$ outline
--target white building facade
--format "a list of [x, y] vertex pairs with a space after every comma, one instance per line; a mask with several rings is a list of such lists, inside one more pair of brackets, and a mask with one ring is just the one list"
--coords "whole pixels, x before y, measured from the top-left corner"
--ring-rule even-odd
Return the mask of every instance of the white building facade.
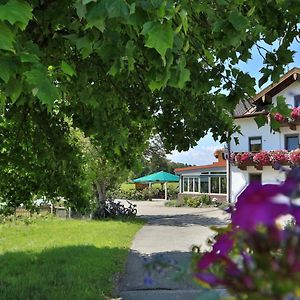
[[[274, 183], [279, 183], [285, 180], [285, 173], [278, 171], [276, 165], [281, 164], [291, 168], [295, 165], [288, 159], [293, 152], [295, 158], [299, 150], [299, 158], [300, 156], [299, 144], [300, 122], [300, 118], [292, 118], [281, 120], [281, 115], [273, 116], [268, 115], [264, 107], [271, 103], [277, 105], [277, 96], [283, 96], [286, 102], [290, 108], [300, 107], [300, 69], [295, 68], [284, 75], [283, 75], [277, 83], [269, 86], [256, 95], [251, 104], [244, 108], [241, 103], [235, 115], [235, 124], [240, 126], [241, 134], [234, 134], [231, 142], [229, 143], [228, 148], [231, 158], [228, 162], [227, 169], [229, 175], [228, 182], [228, 199], [232, 202], [234, 202], [243, 189], [252, 181], [259, 181], [263, 184]], [[267, 124], [259, 128], [254, 120], [258, 115], [262, 115], [269, 119], [275, 117], [276, 121], [280, 119], [280, 132], [273, 132], [269, 124]], [[234, 138], [237, 138], [239, 142], [236, 144]]]

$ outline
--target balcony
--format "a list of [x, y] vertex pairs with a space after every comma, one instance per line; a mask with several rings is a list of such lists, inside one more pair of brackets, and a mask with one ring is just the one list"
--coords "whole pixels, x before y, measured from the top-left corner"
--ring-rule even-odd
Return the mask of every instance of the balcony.
[[296, 149], [291, 151], [283, 150], [264, 151], [256, 152], [242, 152], [232, 153], [230, 160], [232, 164], [237, 166], [240, 170], [246, 170], [248, 166], [254, 166], [258, 170], [262, 170], [264, 166], [271, 166], [275, 169], [282, 165], [292, 166], [290, 167], [300, 166], [300, 149]]

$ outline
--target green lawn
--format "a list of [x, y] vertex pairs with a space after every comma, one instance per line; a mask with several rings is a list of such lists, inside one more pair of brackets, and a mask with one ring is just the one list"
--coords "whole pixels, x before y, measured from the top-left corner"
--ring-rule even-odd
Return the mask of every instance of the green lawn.
[[0, 225], [0, 299], [106, 299], [111, 293], [116, 280], [116, 275], [123, 270], [131, 241], [138, 229], [142, 226], [142, 222], [102, 221], [85, 221], [49, 219], [47, 220], [39, 220], [29, 225], [22, 224], [16, 225], [10, 224]]

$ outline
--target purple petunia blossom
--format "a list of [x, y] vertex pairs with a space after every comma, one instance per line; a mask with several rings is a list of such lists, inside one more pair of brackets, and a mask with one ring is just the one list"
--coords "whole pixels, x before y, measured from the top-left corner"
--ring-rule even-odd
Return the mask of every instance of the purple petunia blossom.
[[221, 258], [224, 257], [232, 250], [233, 246], [233, 240], [231, 235], [233, 234], [229, 233], [226, 233], [220, 236], [219, 236], [215, 243], [211, 252], [208, 252], [204, 254], [198, 263], [198, 268], [201, 269], [206, 269], [212, 264]]
[[200, 273], [196, 273], [195, 276], [197, 279], [210, 285], [211, 286], [215, 286], [223, 284], [223, 283], [224, 282], [219, 279], [213, 274], [209, 272], [202, 272]]
[[252, 183], [241, 193], [236, 204], [236, 209], [232, 212], [231, 219], [234, 226], [244, 230], [253, 231], [256, 229], [257, 225], [262, 224], [268, 226], [274, 226], [276, 220], [279, 216], [288, 214], [290, 211], [290, 207], [289, 203], [285, 203], [275, 202], [274, 199], [277, 196], [283, 195], [286, 190], [282, 185], [270, 184], [262, 185], [259, 183]]

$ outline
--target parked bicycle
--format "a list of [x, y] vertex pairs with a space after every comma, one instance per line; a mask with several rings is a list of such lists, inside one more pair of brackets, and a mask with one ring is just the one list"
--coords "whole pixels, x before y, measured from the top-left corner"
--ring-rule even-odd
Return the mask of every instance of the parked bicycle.
[[116, 202], [112, 199], [107, 199], [105, 205], [104, 210], [105, 208], [105, 217], [124, 216], [135, 216], [137, 213], [136, 205], [126, 200], [128, 204], [128, 206], [126, 206], [122, 203], [120, 202]]

